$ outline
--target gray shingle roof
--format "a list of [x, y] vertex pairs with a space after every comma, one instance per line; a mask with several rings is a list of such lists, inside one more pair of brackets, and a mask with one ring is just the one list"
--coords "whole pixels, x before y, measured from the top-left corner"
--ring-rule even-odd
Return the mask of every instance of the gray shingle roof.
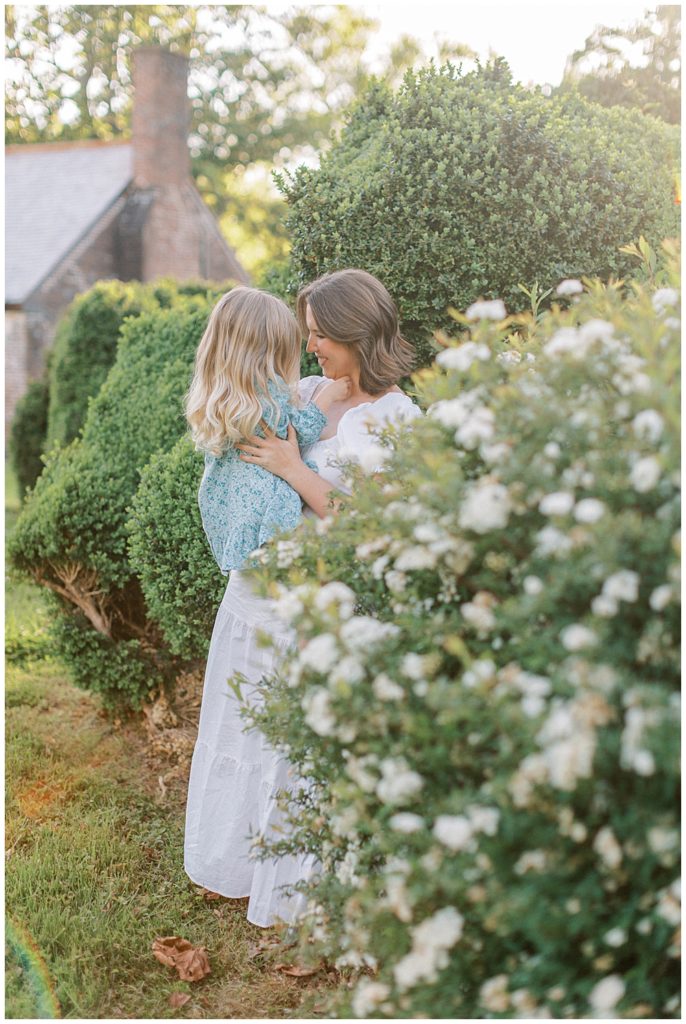
[[21, 304], [131, 182], [133, 152], [131, 143], [97, 143], [45, 144], [8, 147], [5, 160], [6, 200], [5, 204], [6, 226], [6, 304]]

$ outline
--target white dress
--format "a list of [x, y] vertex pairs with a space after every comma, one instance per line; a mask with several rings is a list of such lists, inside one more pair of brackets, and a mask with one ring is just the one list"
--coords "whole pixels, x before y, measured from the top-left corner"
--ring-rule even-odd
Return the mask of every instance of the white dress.
[[[295, 640], [291, 631], [273, 612], [271, 602], [254, 594], [244, 572], [233, 570], [216, 617], [208, 654], [198, 732], [191, 767], [187, 802], [184, 853], [184, 869], [192, 881], [226, 897], [249, 897], [247, 919], [256, 926], [269, 927], [278, 919], [291, 923], [304, 908], [302, 896], [288, 897], [281, 888], [308, 877], [317, 866], [311, 855], [264, 860], [250, 859], [250, 835], [269, 836], [284, 821], [276, 800], [279, 789], [293, 792], [302, 784], [283, 755], [273, 750], [259, 730], [246, 728], [235, 696], [227, 685], [227, 679], [239, 671], [249, 680], [243, 689], [243, 697], [256, 703], [260, 698], [251, 684], [277, 671], [280, 655]], [[341, 418], [335, 435], [307, 447], [302, 454], [316, 463], [320, 476], [346, 492], [339, 468], [329, 463], [343, 452], [360, 454], [375, 447], [368, 432], [370, 424], [414, 417], [419, 411], [406, 395], [394, 391], [373, 402], [349, 409]], [[300, 397], [307, 402], [323, 379], [315, 375], [300, 382]], [[275, 648], [259, 646], [258, 633], [268, 632], [275, 643]]]

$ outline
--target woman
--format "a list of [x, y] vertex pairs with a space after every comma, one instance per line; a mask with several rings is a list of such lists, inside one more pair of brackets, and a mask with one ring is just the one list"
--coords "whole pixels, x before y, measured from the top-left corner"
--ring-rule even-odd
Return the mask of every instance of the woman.
[[[226, 683], [235, 672], [245, 676], [244, 699], [260, 699], [251, 686], [278, 669], [279, 656], [294, 640], [289, 630], [276, 616], [269, 601], [256, 596], [245, 573], [233, 570], [217, 615], [208, 655], [198, 735], [191, 768], [186, 819], [185, 870], [194, 882], [227, 897], [249, 897], [248, 921], [267, 928], [278, 919], [291, 923], [301, 910], [300, 900], [284, 893], [282, 888], [309, 876], [314, 864], [308, 855], [259, 861], [250, 859], [250, 834], [270, 835], [284, 823], [276, 798], [280, 790], [294, 791], [300, 783], [291, 774], [287, 760], [272, 749], [258, 730], [244, 729], [239, 704]], [[348, 492], [336, 461], [342, 454], [362, 456], [376, 449], [370, 428], [416, 416], [419, 410], [396, 384], [412, 367], [413, 350], [399, 333], [397, 311], [391, 297], [381, 283], [365, 271], [350, 269], [327, 274], [304, 288], [298, 296], [297, 317], [307, 337], [307, 352], [315, 354], [324, 376], [305, 377], [298, 386], [301, 400], [309, 403], [326, 381], [350, 377], [348, 396], [331, 404], [320, 438], [300, 453], [294, 430], [289, 426], [288, 439], [253, 437], [240, 447], [245, 462], [256, 464], [285, 480], [303, 499], [306, 514], [322, 517], [330, 512], [336, 491]], [[257, 641], [259, 632], [269, 632], [273, 646], [266, 648]], [[304, 459], [317, 466], [317, 472], [305, 465]]]

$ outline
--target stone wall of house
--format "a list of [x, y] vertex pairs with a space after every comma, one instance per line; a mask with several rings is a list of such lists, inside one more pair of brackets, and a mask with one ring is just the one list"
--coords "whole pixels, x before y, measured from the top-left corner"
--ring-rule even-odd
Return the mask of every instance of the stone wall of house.
[[[5, 422], [10, 423], [17, 402], [31, 380], [38, 379], [43, 373], [47, 353], [53, 342], [58, 323], [72, 299], [89, 288], [98, 280], [117, 277], [114, 240], [117, 219], [124, 200], [118, 200], [91, 231], [43, 282], [29, 298], [20, 311], [7, 311], [6, 330], [6, 369]], [[11, 334], [7, 322], [12, 324]], [[14, 324], [21, 323], [21, 329]]]
[[197, 212], [191, 193], [191, 184], [181, 186], [160, 186], [155, 189], [155, 197], [147, 216], [143, 229], [143, 253], [142, 280], [151, 281], [160, 276], [171, 276], [181, 281], [206, 276], [203, 272], [200, 259], [200, 234]]
[[180, 187], [170, 186], [154, 188], [154, 197], [142, 226], [142, 280], [151, 281], [160, 276], [171, 276], [181, 281], [200, 278], [214, 281], [235, 280], [248, 284], [248, 276], [228, 248], [211, 213], [205, 205], [191, 180]]
[[27, 368], [28, 332], [26, 314], [21, 310], [5, 309], [5, 436], [7, 441], [9, 434], [9, 429], [17, 402], [24, 393], [29, 380]]

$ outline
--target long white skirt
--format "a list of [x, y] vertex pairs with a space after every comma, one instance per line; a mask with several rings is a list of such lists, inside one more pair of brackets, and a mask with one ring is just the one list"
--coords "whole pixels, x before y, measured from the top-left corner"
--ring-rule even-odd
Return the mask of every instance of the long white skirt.
[[[238, 701], [226, 680], [238, 671], [250, 681], [243, 686], [242, 696], [256, 706], [262, 701], [252, 685], [276, 670], [280, 655], [294, 640], [292, 632], [275, 616], [269, 601], [255, 595], [243, 573], [233, 570], [216, 618], [208, 654], [197, 740], [191, 766], [186, 813], [184, 869], [192, 881], [226, 897], [249, 897], [247, 920], [256, 925], [267, 928], [279, 920], [291, 923], [304, 908], [303, 897], [284, 894], [282, 887], [310, 876], [316, 861], [309, 855], [259, 860], [250, 857], [251, 834], [277, 838], [284, 836], [284, 820], [276, 799], [280, 790], [294, 791], [302, 784], [285, 758], [273, 750], [259, 729], [249, 729], [240, 715]], [[276, 641], [275, 648], [260, 646], [258, 633], [268, 633]]]

